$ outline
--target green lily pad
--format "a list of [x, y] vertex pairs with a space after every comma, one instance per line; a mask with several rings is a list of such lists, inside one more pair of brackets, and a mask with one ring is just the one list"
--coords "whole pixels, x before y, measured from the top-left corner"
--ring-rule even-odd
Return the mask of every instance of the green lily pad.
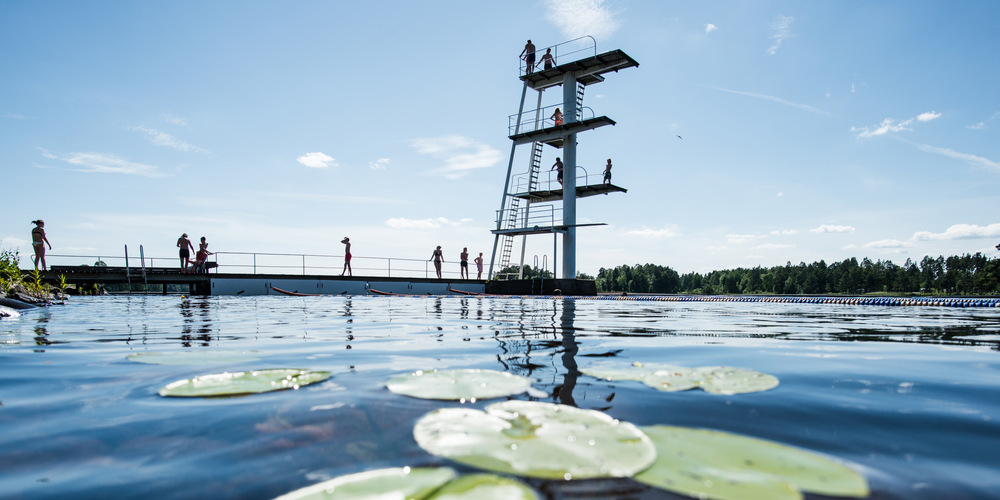
[[293, 389], [330, 379], [332, 374], [326, 371], [318, 371], [314, 372], [301, 369], [268, 369], [252, 371], [210, 374], [173, 382], [160, 389], [159, 394], [165, 397], [210, 397], [243, 395], [289, 389]]
[[485, 470], [522, 476], [551, 479], [578, 479], [608, 477], [629, 477], [649, 466], [655, 458], [655, 451], [649, 439], [634, 425], [616, 420], [601, 412], [554, 404], [514, 400], [491, 404], [483, 411], [461, 408], [444, 408], [426, 414], [414, 425], [414, 437], [418, 444], [430, 453]]
[[413, 468], [406, 467], [381, 469], [342, 476], [320, 483], [299, 489], [281, 496], [274, 500], [302, 500], [369, 499], [373, 500], [394, 499], [422, 500], [428, 498], [436, 490], [456, 477], [455, 470], [446, 467], [436, 468]]
[[730, 367], [714, 366], [712, 367], [700, 367], [695, 369], [694, 377], [700, 379], [700, 387], [708, 393], [729, 395], [734, 394], [766, 391], [779, 385], [778, 379], [771, 375], [747, 369]]
[[522, 482], [515, 479], [491, 474], [471, 474], [458, 477], [445, 485], [431, 496], [428, 500], [540, 500], [538, 494], [530, 487]]
[[234, 363], [256, 361], [260, 359], [250, 352], [244, 351], [182, 351], [178, 352], [148, 352], [134, 353], [127, 356], [128, 361], [148, 364], [171, 365], [204, 364], [229, 364]]
[[653, 465], [635, 476], [636, 480], [655, 487], [694, 497], [715, 500], [795, 500], [803, 498], [801, 492], [844, 497], [866, 497], [869, 493], [867, 482], [863, 476], [842, 464], [815, 453], [769, 441], [712, 430], [667, 426], [650, 426], [639, 428], [654, 442], [658, 457]]
[[682, 391], [699, 387], [709, 393], [730, 395], [735, 394], [766, 391], [779, 385], [778, 379], [771, 375], [743, 368], [715, 366], [709, 367], [690, 368], [670, 365], [658, 365], [635, 363], [628, 367], [601, 366], [582, 369], [581, 372], [587, 375], [611, 381], [618, 380], [626, 380], [639, 381], [658, 390], [669, 392]]
[[473, 369], [418, 371], [392, 377], [386, 384], [387, 389], [395, 393], [425, 399], [473, 401], [477, 399], [485, 399], [508, 396], [524, 392], [531, 387], [531, 379], [501, 371]]

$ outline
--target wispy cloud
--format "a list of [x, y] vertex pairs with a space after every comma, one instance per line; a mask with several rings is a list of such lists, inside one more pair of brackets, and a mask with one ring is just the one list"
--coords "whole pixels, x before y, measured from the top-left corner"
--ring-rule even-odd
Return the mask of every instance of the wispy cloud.
[[794, 229], [783, 229], [781, 230], [773, 230], [769, 233], [772, 235], [779, 236], [789, 236], [798, 234], [798, 231]]
[[659, 229], [655, 229], [644, 227], [641, 229], [627, 231], [627, 234], [641, 237], [652, 238], [668, 238], [678, 236], [680, 235], [679, 228], [676, 224], [669, 224]]
[[796, 103], [785, 99], [769, 95], [757, 93], [735, 90], [719, 87], [710, 87], [717, 90], [738, 95], [747, 96], [770, 101], [804, 110], [814, 113], [830, 116], [831, 114], [825, 111], [808, 105]]
[[546, 19], [553, 23], [567, 40], [586, 35], [591, 35], [597, 38], [609, 37], [619, 29], [620, 23], [616, 18], [614, 12], [604, 5], [605, 0], [546, 0]]
[[942, 233], [934, 233], [927, 231], [921, 231], [917, 232], [913, 235], [912, 239], [917, 241], [938, 240], [973, 239], [986, 238], [995, 238], [1000, 236], [1000, 223], [995, 223], [986, 226], [982, 226], [971, 224], [959, 224], [951, 226]]
[[27, 117], [23, 115], [14, 113], [8, 113], [4, 115], [6, 118], [18, 120], [23, 120], [27, 119]]
[[727, 243], [733, 245], [737, 245], [749, 243], [756, 239], [762, 238], [765, 236], [750, 234], [726, 234]]
[[971, 154], [958, 152], [948, 148], [944, 148], [906, 141], [912, 144], [920, 150], [926, 152], [945, 156], [951, 158], [964, 161], [974, 165], [983, 166], [995, 170], [1000, 170], [1000, 162], [994, 161], [986, 158]]
[[715, 24], [707, 23], [704, 28], [704, 32], [707, 34], [718, 29], [718, 28]]
[[1000, 117], [1000, 111], [994, 113], [991, 117], [984, 121], [982, 121], [972, 125], [967, 125], [966, 128], [972, 130], [981, 130], [987, 128], [987, 122], [992, 121], [999, 117]]
[[764, 249], [773, 250], [780, 249], [795, 248], [795, 245], [791, 244], [768, 243], [764, 244], [758, 245], [753, 248], [758, 249]]
[[338, 166], [339, 164], [335, 159], [321, 152], [310, 152], [299, 157], [295, 160], [300, 164], [310, 168], [325, 168]]
[[467, 217], [458, 221], [453, 221], [443, 217], [436, 218], [419, 219], [397, 218], [391, 218], [386, 220], [385, 224], [390, 227], [396, 229], [435, 229], [445, 227], [455, 227], [464, 225], [473, 221]]
[[778, 50], [786, 39], [794, 37], [791, 30], [791, 26], [795, 18], [790, 16], [779, 15], [771, 27], [772, 29], [772, 34], [770, 37], [773, 42], [767, 52], [772, 55], [776, 54]]
[[892, 118], [886, 118], [879, 124], [874, 126], [856, 127], [851, 128], [851, 133], [856, 133], [858, 138], [868, 138], [890, 134], [905, 131], [912, 131], [911, 125], [914, 121], [927, 122], [940, 118], [943, 114], [933, 111], [922, 113], [915, 118], [898, 121]]
[[98, 153], [76, 152], [65, 155], [58, 155], [42, 150], [42, 156], [48, 159], [64, 162], [72, 166], [71, 170], [92, 173], [112, 173], [143, 176], [148, 177], [165, 177], [156, 166], [148, 165], [130, 161], [115, 155]]
[[839, 225], [828, 225], [824, 224], [810, 230], [810, 232], [819, 233], [850, 233], [856, 230], [853, 226]]
[[169, 115], [164, 115], [163, 119], [167, 122], [174, 125], [183, 126], [187, 126], [188, 122], [183, 118], [168, 114]]
[[431, 170], [431, 173], [439, 174], [449, 179], [457, 179], [469, 174], [472, 170], [491, 167], [502, 160], [502, 153], [486, 144], [480, 142], [473, 139], [457, 135], [447, 135], [431, 138], [421, 138], [411, 141], [412, 147], [419, 153], [429, 155], [444, 162], [443, 166]]
[[374, 170], [386, 170], [391, 163], [390, 159], [386, 158], [379, 158], [379, 159], [369, 162], [368, 167]]
[[187, 152], [208, 153], [208, 151], [204, 149], [181, 140], [168, 133], [154, 129], [140, 126], [135, 126], [130, 129], [145, 134], [148, 140], [155, 145], [169, 147], [176, 150]]
[[894, 239], [885, 239], [881, 240], [870, 242], [863, 245], [864, 248], [881, 249], [899, 249], [908, 247], [912, 245], [911, 243]]

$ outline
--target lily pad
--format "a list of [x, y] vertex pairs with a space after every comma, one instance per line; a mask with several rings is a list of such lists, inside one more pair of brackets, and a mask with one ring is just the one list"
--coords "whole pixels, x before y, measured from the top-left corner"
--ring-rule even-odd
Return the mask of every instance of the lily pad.
[[693, 368], [669, 365], [649, 365], [635, 363], [628, 367], [611, 367], [601, 366], [582, 369], [581, 372], [587, 375], [611, 381], [618, 380], [626, 380], [639, 381], [658, 390], [669, 392], [682, 391], [699, 387], [709, 393], [730, 395], [735, 394], [766, 391], [779, 385], [778, 379], [771, 375], [743, 368], [717, 366]]
[[461, 408], [444, 408], [426, 414], [414, 425], [414, 437], [418, 444], [430, 453], [485, 470], [522, 476], [551, 479], [578, 479], [608, 477], [629, 477], [649, 466], [655, 458], [655, 451], [649, 439], [634, 425], [619, 421], [601, 412], [547, 403], [523, 401], [505, 401], [487, 406], [484, 411]]
[[134, 353], [127, 356], [128, 361], [148, 364], [171, 365], [204, 364], [229, 364], [234, 363], [256, 361], [260, 359], [250, 352], [246, 351], [182, 351], [178, 352], [148, 352]]
[[342, 476], [297, 490], [281, 496], [275, 500], [365, 499], [379, 500], [388, 499], [407, 499], [420, 500], [427, 499], [435, 491], [456, 477], [455, 470], [446, 467], [436, 468], [413, 468], [405, 467], [380, 469]]
[[668, 426], [649, 426], [639, 428], [654, 442], [657, 452], [657, 460], [651, 467], [635, 476], [636, 480], [655, 487], [694, 497], [715, 500], [797, 500], [802, 498], [802, 492], [845, 497], [866, 497], [869, 493], [867, 482], [863, 476], [842, 464], [815, 453], [769, 441], [719, 431]]
[[392, 377], [385, 385], [392, 392], [417, 398], [443, 400], [470, 400], [496, 398], [522, 393], [531, 387], [531, 379], [501, 371], [474, 369], [418, 371]]
[[530, 487], [522, 482], [515, 479], [491, 474], [471, 474], [458, 477], [445, 485], [427, 500], [540, 500], [538, 494]]
[[210, 374], [173, 382], [160, 389], [159, 394], [165, 397], [210, 397], [243, 395], [289, 389], [293, 389], [330, 379], [332, 374], [326, 371], [318, 371], [314, 372], [301, 369], [268, 369], [252, 371]]

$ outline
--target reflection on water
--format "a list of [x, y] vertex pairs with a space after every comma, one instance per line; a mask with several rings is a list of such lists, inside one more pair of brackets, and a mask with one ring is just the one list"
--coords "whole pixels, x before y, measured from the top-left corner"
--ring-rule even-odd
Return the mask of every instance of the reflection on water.
[[[413, 423], [426, 412], [460, 403], [415, 400], [389, 393], [382, 384], [394, 374], [423, 368], [484, 368], [508, 371], [534, 379], [534, 391], [517, 397], [595, 409], [638, 425], [667, 424], [718, 429], [782, 442], [828, 454], [859, 467], [871, 481], [874, 498], [992, 498], [1000, 484], [994, 443], [982, 437], [1000, 435], [1000, 357], [1000, 310], [816, 304], [604, 301], [567, 298], [405, 297], [132, 297], [75, 297], [71, 303], [0, 321], [0, 451], [0, 490], [14, 497], [270, 498], [323, 479], [372, 468], [448, 464], [418, 448], [409, 433]], [[719, 396], [696, 390], [664, 394], [636, 382], [609, 382], [582, 375], [579, 369], [601, 364], [626, 366], [635, 362], [699, 366], [737, 366], [769, 373], [782, 380], [777, 388], [758, 394]], [[218, 400], [164, 400], [155, 391], [170, 382], [204, 373], [278, 367], [330, 370], [334, 379], [301, 390]], [[679, 498], [626, 480], [531, 483], [550, 498]], [[194, 351], [253, 352], [257, 362], [214, 365], [141, 365], [124, 359], [134, 353]], [[480, 409], [492, 400], [465, 405]]]

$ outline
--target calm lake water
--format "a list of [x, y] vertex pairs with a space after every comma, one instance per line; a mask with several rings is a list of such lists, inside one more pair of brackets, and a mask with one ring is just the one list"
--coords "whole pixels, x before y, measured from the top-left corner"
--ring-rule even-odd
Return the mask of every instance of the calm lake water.
[[[419, 400], [391, 393], [383, 385], [390, 376], [419, 369], [474, 368], [502, 370], [533, 378], [536, 390], [516, 397], [600, 410], [636, 425], [665, 424], [716, 429], [775, 441], [830, 455], [862, 472], [877, 499], [1000, 499], [1000, 308], [892, 307], [777, 303], [639, 302], [562, 298], [396, 297], [237, 297], [117, 296], [72, 298], [69, 302], [0, 321], [0, 498], [270, 498], [339, 475], [384, 467], [453, 465], [418, 448], [411, 427], [425, 412], [462, 403]], [[767, 392], [725, 396], [695, 390], [666, 394], [636, 382], [609, 382], [579, 374], [578, 369], [598, 364], [630, 364], [634, 362], [665, 363], [691, 367], [721, 365], [749, 368], [779, 377], [781, 385]], [[157, 391], [172, 381], [209, 373], [265, 368], [304, 368], [334, 372], [333, 379], [301, 389], [225, 399], [162, 398]], [[684, 498], [627, 480], [566, 482], [528, 480], [548, 498]], [[251, 352], [258, 360], [201, 365], [154, 365], [128, 361], [130, 353]], [[480, 409], [497, 399], [463, 405]]]

